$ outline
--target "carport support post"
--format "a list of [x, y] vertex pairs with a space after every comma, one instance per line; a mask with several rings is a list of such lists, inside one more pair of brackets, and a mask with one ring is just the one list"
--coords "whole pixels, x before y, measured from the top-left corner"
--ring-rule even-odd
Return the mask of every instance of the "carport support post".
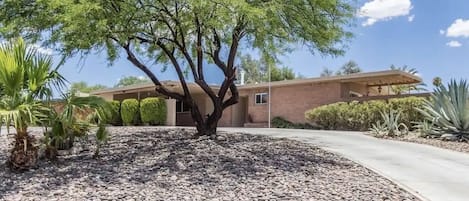
[[268, 73], [268, 128], [271, 128], [271, 67], [269, 63], [268, 65], [268, 69], [269, 67], [268, 71], [269, 75]]
[[166, 126], [176, 126], [176, 99], [165, 99], [166, 104], [167, 108], [166, 119]]

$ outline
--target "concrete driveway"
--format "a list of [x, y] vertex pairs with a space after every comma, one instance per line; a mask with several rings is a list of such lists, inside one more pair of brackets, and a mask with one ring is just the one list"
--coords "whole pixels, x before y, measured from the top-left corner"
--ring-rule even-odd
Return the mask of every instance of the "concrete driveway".
[[241, 132], [289, 138], [318, 146], [326, 150], [340, 154], [371, 169], [425, 199], [435, 201], [465, 201], [469, 200], [469, 154], [462, 153], [419, 144], [379, 139], [364, 135], [358, 132], [328, 131], [281, 129], [252, 128], [219, 128], [220, 131]]

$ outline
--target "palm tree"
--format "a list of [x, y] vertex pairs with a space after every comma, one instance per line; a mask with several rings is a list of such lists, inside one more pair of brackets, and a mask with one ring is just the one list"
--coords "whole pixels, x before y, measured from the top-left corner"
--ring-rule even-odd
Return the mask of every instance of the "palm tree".
[[341, 67], [336, 73], [336, 75], [348, 75], [356, 73], [358, 73], [362, 72], [362, 70], [355, 61], [351, 60], [350, 60]]
[[9, 132], [9, 125], [13, 125], [16, 131], [14, 146], [9, 161], [13, 169], [27, 169], [35, 165], [37, 160], [37, 148], [34, 144], [34, 138], [27, 133], [28, 126], [39, 124], [45, 119], [48, 113], [49, 109], [44, 105], [42, 100], [49, 99], [52, 95], [52, 86], [58, 87], [63, 86], [65, 79], [57, 72], [57, 68], [52, 69], [52, 58], [46, 55], [40, 54], [35, 48], [29, 47], [25, 44], [24, 40], [20, 38], [0, 45], [0, 84], [1, 90], [0, 99], [0, 119], [7, 127]]
[[326, 67], [325, 66], [320, 74], [320, 77], [329, 77], [334, 75], [334, 71]]
[[[417, 84], [412, 84], [396, 85], [391, 87], [394, 92], [399, 95], [402, 94], [406, 93], [410, 93], [412, 91], [426, 91], [427, 89], [425, 88], [426, 84], [424, 83], [419, 83]], [[390, 68], [392, 70], [397, 70], [401, 71], [406, 72], [413, 75], [418, 75], [418, 72], [416, 68], [411, 68], [406, 65], [405, 65], [401, 67], [396, 67], [395, 65], [391, 65]]]
[[86, 135], [89, 129], [89, 125], [87, 122], [81, 121], [77, 118], [79, 113], [85, 113], [94, 112], [91, 115], [96, 117], [96, 124], [104, 126], [111, 117], [111, 112], [110, 105], [102, 98], [96, 96], [82, 97], [77, 96], [72, 92], [70, 92], [63, 95], [63, 101], [61, 105], [61, 109], [52, 110], [48, 116], [47, 121], [47, 125], [52, 128], [51, 130], [46, 132], [46, 137], [49, 143], [48, 146], [48, 157], [55, 158], [56, 149], [66, 150], [72, 147], [74, 142], [75, 137], [80, 137]]

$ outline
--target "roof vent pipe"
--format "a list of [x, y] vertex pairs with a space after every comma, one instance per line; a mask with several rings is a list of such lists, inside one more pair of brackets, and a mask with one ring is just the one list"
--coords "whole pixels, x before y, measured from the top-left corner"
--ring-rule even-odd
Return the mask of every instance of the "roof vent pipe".
[[245, 71], [243, 70], [241, 70], [240, 75], [240, 85], [244, 85], [245, 83]]

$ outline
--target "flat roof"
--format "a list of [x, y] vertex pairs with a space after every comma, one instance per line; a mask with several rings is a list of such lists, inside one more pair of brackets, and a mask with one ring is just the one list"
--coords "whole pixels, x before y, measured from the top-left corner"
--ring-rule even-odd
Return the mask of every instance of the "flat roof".
[[[271, 82], [269, 86], [284, 86], [305, 84], [312, 83], [334, 82], [347, 83], [361, 83], [370, 86], [400, 85], [403, 84], [412, 84], [421, 83], [422, 79], [417, 76], [403, 71], [397, 70], [387, 70], [385, 71], [380, 71], [360, 73], [356, 73], [347, 75], [343, 75], [324, 77], [320, 77], [301, 79], [279, 81]], [[266, 82], [265, 83], [253, 84], [249, 84], [238, 86], [238, 89], [244, 89], [259, 88], [268, 87], [270, 83]]]
[[[287, 80], [270, 82], [270, 86], [274, 87], [296, 85], [315, 83], [333, 82], [348, 83], [358, 83], [370, 86], [382, 86], [391, 85], [412, 84], [421, 83], [422, 79], [415, 75], [399, 70], [388, 70], [384, 71], [378, 71], [335, 76], [310, 78], [303, 79]], [[122, 87], [104, 89], [91, 92], [90, 94], [95, 95], [118, 92], [123, 93], [127, 91], [134, 91], [136, 90], [155, 87], [154, 83], [142, 83], [144, 84], [139, 84]], [[264, 88], [269, 86], [269, 82], [263, 82], [265, 83], [238, 85], [238, 90], [260, 88]], [[162, 81], [162, 84], [172, 91], [180, 91], [180, 81]], [[188, 83], [190, 91], [198, 91], [202, 90], [196, 83]], [[215, 89], [219, 89], [219, 86], [212, 85], [211, 87]]]

